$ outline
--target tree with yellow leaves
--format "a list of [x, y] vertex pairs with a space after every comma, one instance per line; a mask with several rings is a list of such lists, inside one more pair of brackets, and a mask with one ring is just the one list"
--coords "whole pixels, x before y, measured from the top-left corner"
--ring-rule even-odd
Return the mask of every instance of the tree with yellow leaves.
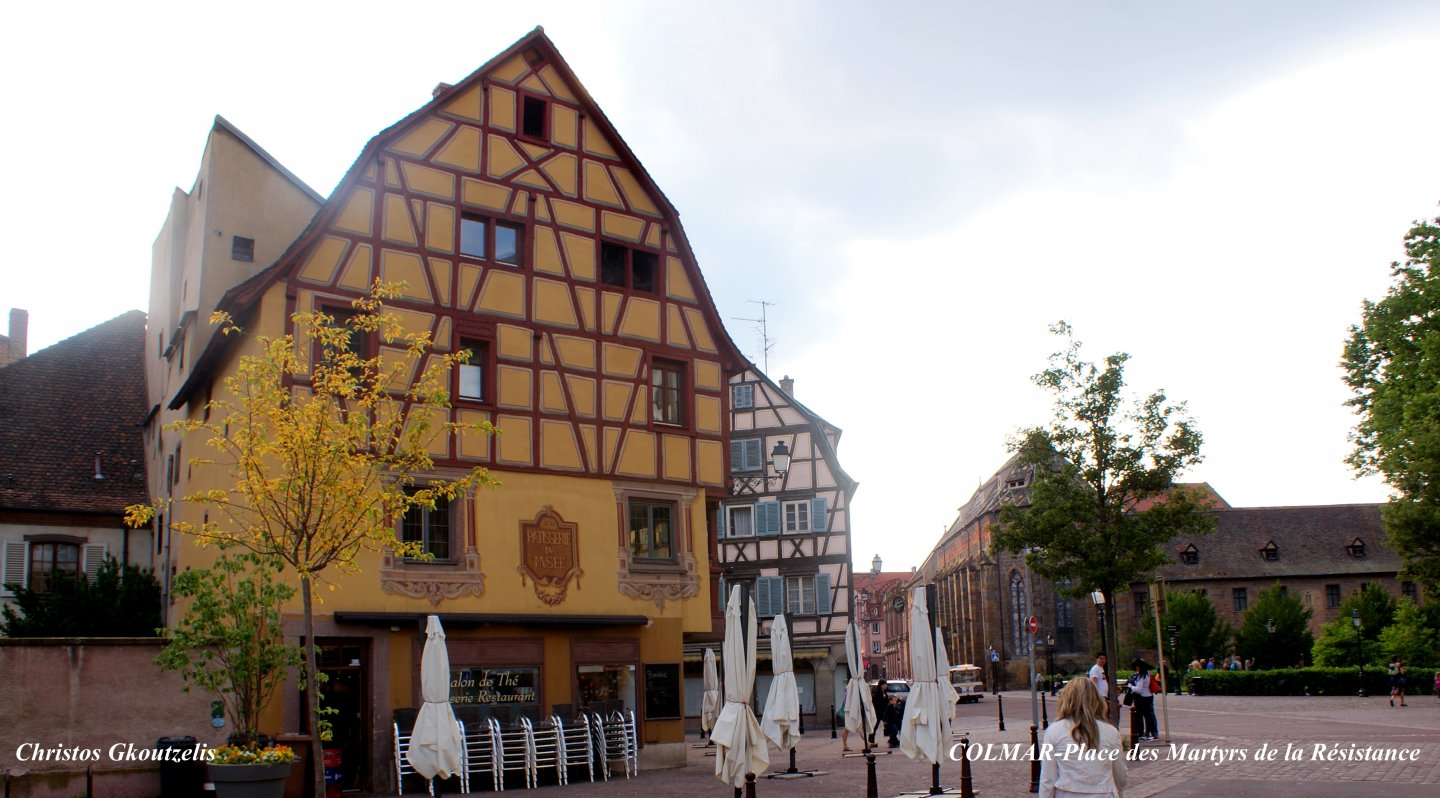
[[[454, 479], [432, 478], [431, 446], [439, 437], [495, 432], [489, 423], [463, 424], [446, 421], [449, 370], [468, 359], [470, 352], [435, 352], [429, 334], [408, 332], [384, 301], [397, 295], [401, 287], [377, 281], [368, 296], [353, 301], [354, 314], [296, 313], [291, 334], [256, 338], [260, 353], [242, 356], [232, 374], [224, 378], [225, 397], [210, 401], [201, 417], [174, 422], [170, 428], [203, 436], [212, 457], [191, 460], [196, 469], [225, 468], [227, 487], [190, 493], [180, 500], [206, 509], [203, 523], [179, 522], [173, 527], [204, 545], [244, 549], [280, 562], [298, 578], [306, 640], [315, 641], [313, 606], [321, 576], [330, 569], [352, 573], [362, 550], [393, 550], [398, 556], [425, 557], [419, 543], [402, 541], [395, 533], [400, 520], [412, 507], [434, 510], [439, 499], [449, 501], [473, 488], [498, 484], [479, 466]], [[319, 761], [319, 694], [309, 688], [306, 702], [314, 761]], [[316, 651], [313, 642], [304, 651], [304, 684], [317, 685]], [[154, 506], [129, 507], [128, 522], [139, 527], [155, 516]], [[227, 335], [245, 334], [226, 313], [210, 318]], [[314, 772], [317, 795], [323, 793], [323, 770]], [[365, 342], [376, 339], [384, 346], [367, 355]]]

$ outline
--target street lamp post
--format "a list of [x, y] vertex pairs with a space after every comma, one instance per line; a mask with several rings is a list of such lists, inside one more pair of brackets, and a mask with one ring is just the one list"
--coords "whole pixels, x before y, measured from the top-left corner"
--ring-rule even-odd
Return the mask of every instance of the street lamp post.
[[[1109, 694], [1113, 686], [1110, 675], [1110, 669], [1108, 641], [1105, 610], [1105, 597], [1102, 591], [1095, 590], [1089, 595], [1097, 609], [1101, 635], [1102, 653], [1106, 654], [1106, 664], [1103, 675], [1105, 681], [1106, 691], [1105, 696], [1107, 707], [1110, 703]], [[1110, 719], [1118, 726], [1119, 718]], [[1111, 714], [1115, 714], [1112, 710]]]
[[1057, 683], [1055, 671], [1054, 656], [1053, 648], [1056, 640], [1052, 634], [1047, 634], [1046, 638], [1047, 652], [1047, 673], [1050, 683], [1050, 695], [1055, 697], [1057, 688]]
[[1273, 636], [1276, 629], [1276, 624], [1274, 618], [1268, 618], [1266, 624], [1267, 633], [1269, 638], [1268, 642], [1269, 644], [1267, 651], [1273, 652]]
[[1363, 633], [1362, 622], [1358, 610], [1352, 610], [1351, 621], [1356, 631], [1357, 649], [1357, 668], [1359, 685], [1358, 696], [1363, 698], [1368, 696], [1364, 682]]

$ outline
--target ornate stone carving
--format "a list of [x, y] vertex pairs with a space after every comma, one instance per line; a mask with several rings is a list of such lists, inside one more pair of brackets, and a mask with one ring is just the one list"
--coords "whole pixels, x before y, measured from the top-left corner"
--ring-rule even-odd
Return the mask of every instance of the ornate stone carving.
[[532, 522], [522, 522], [520, 526], [521, 562], [517, 568], [523, 587], [528, 577], [538, 598], [548, 606], [557, 606], [565, 600], [570, 580], [574, 579], [577, 592], [580, 588], [580, 578], [584, 575], [579, 563], [578, 525], [566, 521], [547, 504]]
[[473, 548], [467, 551], [462, 561], [453, 565], [418, 563], [408, 563], [402, 559], [397, 559], [391, 551], [383, 555], [380, 577], [382, 593], [427, 599], [432, 605], [438, 607], [442, 601], [468, 595], [483, 597], [485, 590], [485, 575], [481, 572], [478, 552]]
[[694, 597], [699, 594], [699, 580], [696, 571], [696, 562], [693, 555], [687, 554], [680, 559], [684, 570], [638, 570], [631, 559], [629, 550], [623, 547], [618, 550], [619, 561], [618, 588], [620, 593], [628, 597], [654, 601], [658, 612], [663, 612], [665, 602]]

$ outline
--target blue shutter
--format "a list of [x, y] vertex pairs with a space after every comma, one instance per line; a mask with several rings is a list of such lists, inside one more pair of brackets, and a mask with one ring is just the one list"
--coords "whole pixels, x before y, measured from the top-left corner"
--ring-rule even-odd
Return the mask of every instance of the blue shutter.
[[832, 613], [831, 581], [830, 573], [817, 573], [815, 579], [816, 609], [817, 615], [828, 615]]
[[780, 534], [782, 523], [781, 504], [777, 501], [764, 501], [756, 504], [755, 521], [757, 536], [774, 536]]
[[784, 604], [784, 583], [782, 577], [759, 577], [756, 581], [756, 609], [758, 618], [770, 618], [783, 612]]
[[718, 505], [716, 520], [716, 540], [726, 538], [726, 520], [727, 510], [724, 504]]
[[753, 385], [750, 384], [732, 385], [732, 407], [735, 409], [749, 409], [754, 407], [753, 394]]
[[819, 533], [828, 531], [827, 514], [827, 501], [824, 497], [811, 499], [811, 517], [810, 521], [812, 531]]

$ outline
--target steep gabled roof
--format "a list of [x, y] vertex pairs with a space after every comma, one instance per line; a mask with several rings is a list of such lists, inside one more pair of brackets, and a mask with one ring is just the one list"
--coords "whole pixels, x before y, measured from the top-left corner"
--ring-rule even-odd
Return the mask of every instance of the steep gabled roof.
[[119, 513], [127, 505], [145, 501], [144, 456], [141, 424], [147, 413], [143, 363], [146, 317], [141, 311], [131, 311], [0, 369], [0, 509], [62, 512]]
[[[1308, 575], [1357, 575], [1398, 572], [1402, 565], [1400, 556], [1385, 544], [1379, 504], [1229, 508], [1210, 511], [1217, 524], [1213, 534], [1178, 537], [1166, 545], [1166, 553], [1175, 561], [1157, 572], [1171, 581], [1241, 578], [1275, 578]], [[1180, 562], [1179, 552], [1193, 545], [1199, 557], [1193, 566]], [[1365, 556], [1355, 557], [1345, 548], [1358, 537], [1365, 545]], [[1271, 542], [1275, 543], [1278, 559], [1266, 560], [1260, 553]]]
[[843, 431], [839, 427], [832, 424], [800, 402], [791, 394], [787, 392], [752, 362], [745, 358], [744, 363], [746, 369], [757, 376], [776, 393], [785, 397], [787, 402], [819, 428], [822, 434], [817, 437], [812, 437], [812, 445], [819, 447], [834, 475], [847, 495], [853, 494], [859, 483], [847, 474], [840, 462], [836, 452], [825, 432], [834, 431], [837, 441]]
[[289, 180], [299, 189], [317, 203], [323, 203], [325, 198], [282, 164], [272, 155], [242, 131], [220, 115], [215, 115], [212, 129], [223, 130], [233, 136], [256, 154], [260, 159]]
[[[684, 258], [696, 266], [702, 308], [715, 330], [727, 365], [732, 371], [743, 368], [746, 361], [721, 321], [712, 296], [698, 267], [698, 262], [679, 221], [679, 213], [669, 201], [541, 28], [537, 27], [454, 86], [436, 93], [432, 100], [371, 139], [308, 226], [275, 263], [228, 291], [215, 308], [226, 311], [239, 321], [244, 319], [268, 288], [297, 267], [303, 255], [345, 208], [345, 203], [364, 172], [364, 166], [384, 148], [471, 87], [482, 82], [495, 69], [530, 48], [538, 50], [568, 84], [587, 115], [611, 143], [620, 161], [635, 173], [644, 190], [657, 203]], [[168, 404], [171, 409], [178, 409], [208, 380], [227, 349], [235, 343], [231, 336], [213, 336], [187, 379]]]

